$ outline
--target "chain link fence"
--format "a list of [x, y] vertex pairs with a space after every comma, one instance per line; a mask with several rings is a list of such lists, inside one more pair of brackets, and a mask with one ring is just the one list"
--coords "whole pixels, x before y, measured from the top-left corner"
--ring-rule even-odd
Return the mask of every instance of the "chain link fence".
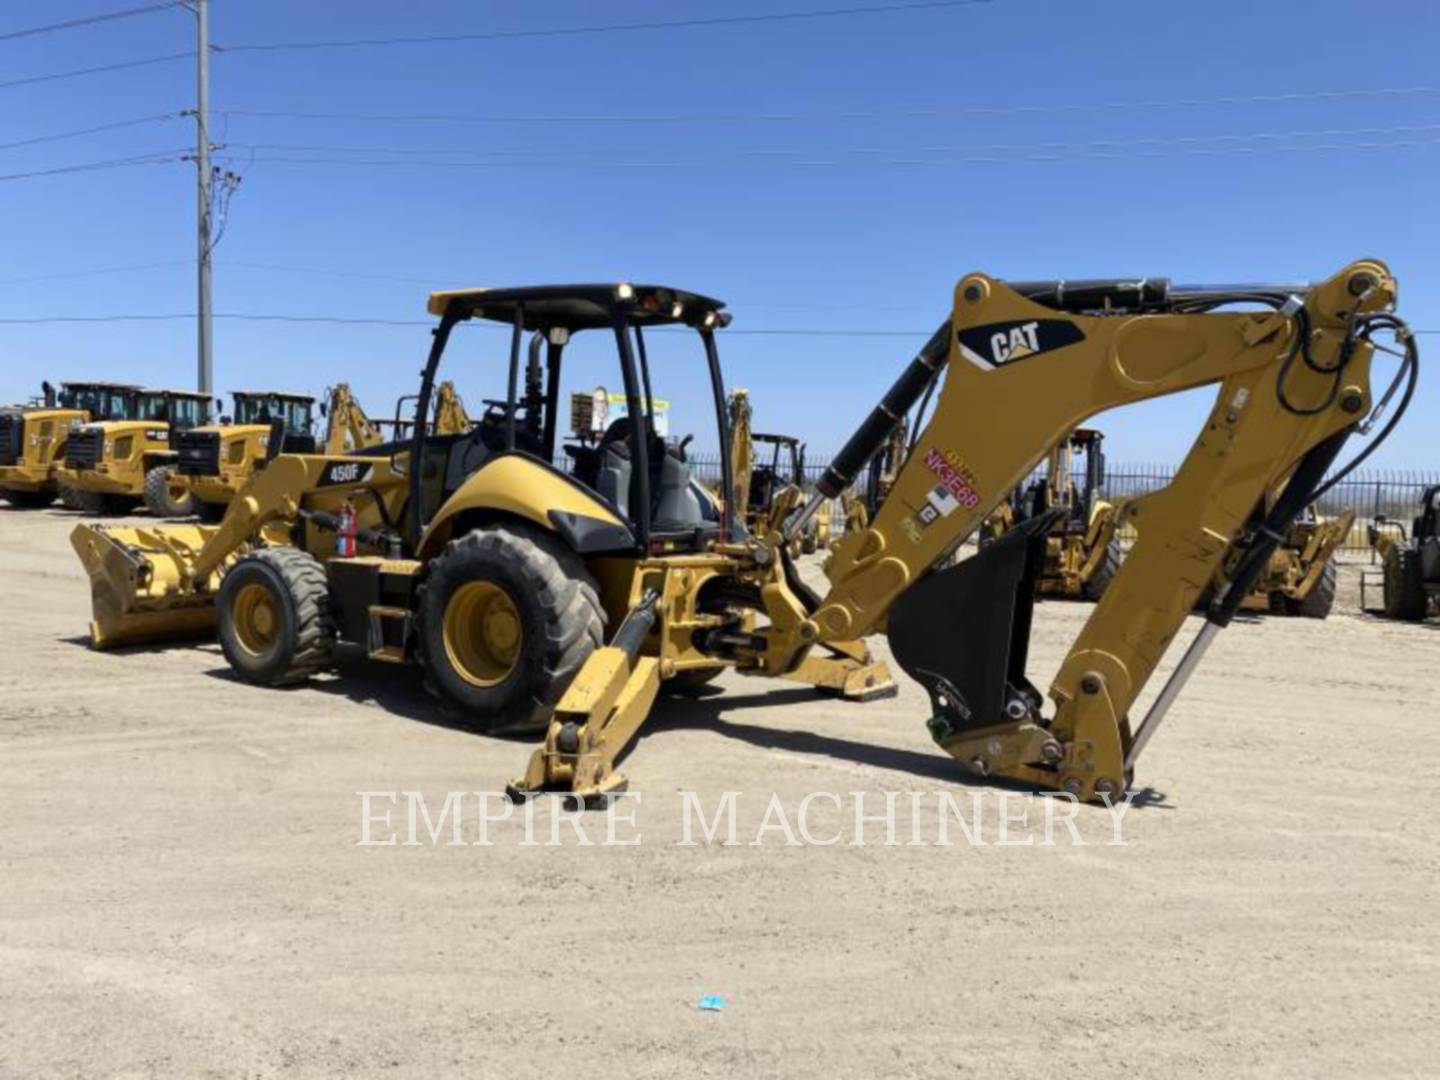
[[[1413, 518], [1419, 513], [1422, 495], [1428, 487], [1440, 484], [1440, 470], [1371, 469], [1358, 471], [1342, 481], [1321, 499], [1317, 511], [1322, 518], [1331, 518], [1348, 511], [1355, 511], [1356, 523], [1341, 546], [1342, 552], [1367, 554], [1370, 550], [1366, 527], [1372, 518], [1381, 516], [1402, 521], [1408, 529]], [[1113, 501], [1139, 496], [1162, 488], [1174, 478], [1177, 466], [1168, 464], [1123, 464], [1106, 466], [1105, 497]], [[689, 454], [690, 463], [700, 481], [713, 486], [720, 484], [720, 455], [713, 453]], [[828, 459], [807, 458], [804, 470], [807, 487], [814, 484], [828, 465]], [[1076, 472], [1076, 485], [1083, 485], [1084, 473]], [[1044, 477], [1043, 467], [1026, 480]]]

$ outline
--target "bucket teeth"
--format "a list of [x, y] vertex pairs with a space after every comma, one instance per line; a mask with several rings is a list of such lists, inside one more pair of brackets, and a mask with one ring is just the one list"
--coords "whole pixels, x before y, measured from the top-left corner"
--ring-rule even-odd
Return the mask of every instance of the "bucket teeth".
[[188, 571], [194, 556], [213, 531], [196, 526], [178, 525], [146, 528], [79, 525], [70, 538], [90, 580], [92, 600], [91, 647], [105, 649], [130, 644], [201, 637], [213, 633], [215, 615], [211, 580], [196, 590]]

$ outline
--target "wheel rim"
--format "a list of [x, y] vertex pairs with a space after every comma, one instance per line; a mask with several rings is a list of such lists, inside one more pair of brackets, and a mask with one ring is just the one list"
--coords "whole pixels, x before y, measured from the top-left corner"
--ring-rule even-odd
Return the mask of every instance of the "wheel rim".
[[236, 594], [231, 611], [236, 640], [243, 650], [254, 656], [262, 656], [271, 651], [278, 641], [282, 624], [281, 614], [272, 591], [263, 584], [254, 583], [243, 586]]
[[443, 621], [444, 646], [452, 667], [466, 681], [478, 687], [492, 687], [505, 680], [516, 667], [520, 655], [523, 636], [518, 609], [507, 592], [495, 583], [487, 581], [470, 581], [453, 591], [446, 605]]

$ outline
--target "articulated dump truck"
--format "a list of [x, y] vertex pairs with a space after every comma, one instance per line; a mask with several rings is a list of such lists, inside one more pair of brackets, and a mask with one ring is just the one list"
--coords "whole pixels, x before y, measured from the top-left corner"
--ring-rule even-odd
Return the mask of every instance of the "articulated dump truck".
[[[728, 418], [716, 337], [730, 319], [720, 301], [677, 289], [624, 283], [432, 293], [436, 325], [408, 440], [347, 456], [281, 454], [239, 491], [218, 527], [78, 528], [72, 538], [92, 580], [96, 646], [215, 629], [235, 675], [258, 685], [288, 684], [333, 667], [337, 642], [353, 642], [373, 661], [416, 664], [428, 689], [475, 729], [544, 732], [511, 792], [560, 791], [585, 802], [624, 787], [617, 760], [638, 736], [662, 688], [693, 685], [723, 671], [800, 682], [857, 701], [894, 689], [887, 665], [873, 658], [864, 639], [885, 633], [895, 662], [927, 692], [929, 735], [969, 773], [1059, 789], [1083, 800], [1116, 800], [1132, 787], [1136, 762], [1219, 631], [1230, 624], [1295, 519], [1356, 463], [1329, 475], [1350, 435], [1365, 432], [1403, 382], [1400, 405], [1374, 438], [1384, 440], [1409, 403], [1419, 363], [1415, 337], [1394, 312], [1398, 285], [1384, 263], [1365, 259], [1314, 285], [1179, 286], [1158, 278], [1011, 282], [972, 272], [956, 283], [949, 313], [827, 468], [804, 505], [749, 534], [738, 520], [731, 457], [722, 454], [722, 501], [708, 497], [685, 460], [686, 438], [670, 444], [657, 429], [647, 344], [652, 330], [693, 329], [712, 385], [715, 446], [727, 446]], [[1036, 581], [1060, 507], [1026, 521], [953, 566], [948, 558], [1050, 450], [1099, 412], [1199, 386], [1215, 387], [1214, 405], [1171, 483], [1126, 502], [1136, 540], [1044, 691], [1026, 677]], [[469, 433], [443, 437], [426, 430], [435, 372], [454, 326], [477, 318], [509, 328], [508, 392]], [[937, 404], [870, 521], [834, 543], [822, 591], [800, 579], [788, 550], [822, 506], [847, 491], [902, 419], [933, 389]], [[627, 406], [598, 439], [561, 436], [561, 353], [581, 333], [614, 343]], [[1223, 565], [1228, 572], [1164, 686], [1142, 712], [1137, 704], [1198, 599]], [[1370, 359], [1392, 340], [1403, 360], [1386, 393], [1371, 392]]]

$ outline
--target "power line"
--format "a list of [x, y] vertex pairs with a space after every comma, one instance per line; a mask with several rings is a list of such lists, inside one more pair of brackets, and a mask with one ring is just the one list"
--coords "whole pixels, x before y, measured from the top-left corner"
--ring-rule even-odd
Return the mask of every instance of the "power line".
[[[850, 338], [905, 338], [928, 337], [934, 333], [933, 327], [922, 329], [868, 329], [848, 330], [829, 327], [815, 328], [731, 328], [722, 331], [724, 335], [833, 337]], [[293, 323], [376, 325], [406, 327], [434, 327], [435, 319], [384, 319], [368, 317], [308, 316], [274, 313], [232, 313], [215, 313], [215, 319]], [[174, 321], [195, 319], [194, 313], [159, 313], [155, 314], [117, 314], [93, 316], [76, 315], [0, 318], [0, 325], [30, 325], [72, 323], [108, 323], [134, 321]], [[509, 331], [500, 323], [481, 322], [462, 324], [484, 329]], [[1421, 329], [1412, 332], [1423, 335], [1440, 335], [1440, 329]]]
[[81, 129], [34, 137], [7, 143], [0, 143], [0, 150], [11, 149], [47, 142], [67, 139], [86, 135], [132, 127], [155, 122], [175, 119], [185, 115], [179, 112], [171, 112], [109, 123]]
[[86, 270], [0, 278], [0, 285], [16, 284], [97, 276], [119, 273], [127, 273], [192, 264], [193, 260], [185, 259], [97, 268]]
[[[789, 159], [776, 156], [752, 155], [738, 162], [763, 167], [779, 167], [811, 169], [890, 166], [935, 168], [964, 164], [1014, 165], [1018, 164], [1072, 162], [1077, 160], [1124, 161], [1203, 156], [1263, 155], [1291, 153], [1356, 153], [1419, 148], [1440, 144], [1440, 137], [1378, 142], [1242, 146], [1178, 146], [1153, 149], [1136, 148], [1073, 152], [1036, 147], [1034, 152], [947, 157], [931, 156], [881, 157], [876, 153], [841, 158]], [[442, 169], [501, 169], [582, 167], [621, 169], [662, 169], [673, 170], [715, 168], [719, 162], [714, 158], [668, 159], [580, 159], [558, 155], [554, 158], [498, 161], [476, 160], [428, 160], [420, 157], [379, 159], [262, 155], [249, 158], [249, 162], [308, 166], [437, 168]]]
[[994, 0], [919, 0], [919, 2], [849, 6], [796, 12], [730, 15], [545, 29], [525, 29], [472, 33], [300, 42], [244, 43], [219, 47], [221, 52], [282, 51], [408, 45], [424, 45], [604, 34], [683, 28], [696, 28], [808, 20], [871, 14], [883, 14], [979, 6], [989, 4]]
[[1267, 94], [1084, 103], [1054, 103], [916, 107], [891, 110], [853, 110], [829, 112], [726, 113], [718, 114], [407, 114], [315, 112], [234, 107], [221, 110], [222, 115], [326, 121], [343, 120], [469, 124], [666, 124], [851, 122], [859, 120], [938, 119], [971, 116], [1091, 112], [1269, 104], [1308, 101], [1440, 95], [1440, 86], [1419, 86], [1283, 92]]
[[195, 52], [185, 52], [103, 65], [0, 82], [0, 89], [4, 89], [101, 73], [135, 68], [193, 58]]
[[86, 26], [164, 10], [181, 5], [175, 0], [167, 2], [156, 3], [141, 7], [107, 13], [0, 34], [0, 42], [31, 36], [77, 28]]
[[[390, 326], [401, 327], [434, 327], [435, 319], [388, 319], [368, 317], [310, 316], [272, 313], [231, 312], [214, 314], [213, 318], [239, 321]], [[0, 325], [32, 325], [78, 323], [154, 322], [189, 320], [196, 318], [193, 313], [159, 313], [149, 314], [72, 315], [0, 318]], [[928, 337], [933, 333], [933, 328], [925, 330], [839, 330], [832, 328], [801, 329], [729, 328], [724, 332], [728, 335], [774, 336], [864, 337], [894, 338]], [[480, 323], [468, 324], [480, 329], [509, 330], [499, 323]]]
[[[715, 157], [779, 157], [838, 153], [846, 155], [926, 154], [1065, 151], [1152, 146], [1184, 146], [1208, 143], [1264, 142], [1303, 139], [1408, 134], [1440, 132], [1440, 124], [1339, 129], [1297, 130], [1276, 132], [1229, 133], [1213, 135], [1109, 138], [1074, 142], [988, 143], [925, 145], [909, 147], [859, 146], [791, 148], [741, 148], [722, 151]], [[228, 147], [256, 151], [413, 155], [470, 158], [513, 158], [542, 157], [549, 161], [571, 161], [577, 158], [612, 153], [606, 149], [537, 149], [529, 148], [473, 150], [440, 147], [432, 148], [231, 142]]]
[[62, 166], [45, 169], [5, 174], [0, 174], [0, 182], [12, 181], [72, 173], [93, 171], [147, 164], [157, 164], [184, 160], [187, 152], [183, 150], [165, 152]]

